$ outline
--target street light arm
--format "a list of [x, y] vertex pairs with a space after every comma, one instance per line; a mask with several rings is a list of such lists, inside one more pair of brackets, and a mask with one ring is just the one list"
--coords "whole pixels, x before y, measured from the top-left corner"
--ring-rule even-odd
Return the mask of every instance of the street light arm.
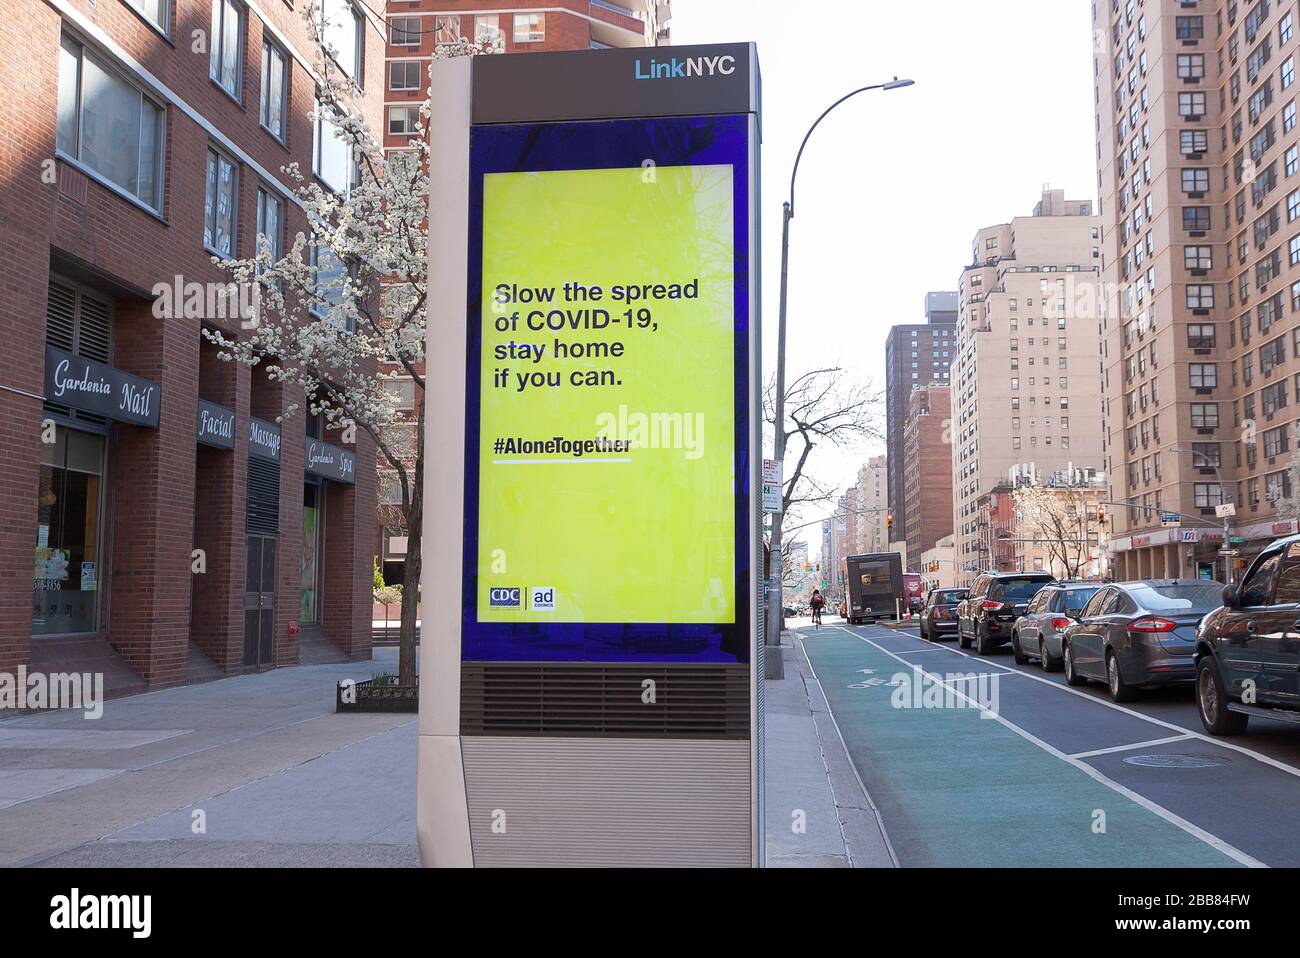
[[800, 161], [805, 148], [813, 132], [826, 116], [845, 101], [861, 93], [878, 89], [894, 89], [912, 85], [914, 81], [910, 80], [900, 80], [896, 77], [890, 81], [859, 88], [841, 97], [824, 110], [807, 131], [798, 150], [792, 171], [790, 185], [789, 201], [786, 205], [785, 215], [787, 219], [792, 218], [794, 214], [795, 184]]

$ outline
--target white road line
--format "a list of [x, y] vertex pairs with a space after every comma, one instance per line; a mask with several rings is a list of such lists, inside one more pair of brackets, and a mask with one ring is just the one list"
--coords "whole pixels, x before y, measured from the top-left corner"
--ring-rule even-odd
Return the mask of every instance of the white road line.
[[[1060, 691], [1069, 693], [1094, 703], [1207, 743], [1219, 747], [1240, 753], [1293, 776], [1300, 777], [1300, 768], [1291, 765], [1245, 747], [1150, 716], [1106, 699], [1095, 696], [1085, 691], [1060, 683], [1026, 670], [1013, 669], [1018, 673]], [[971, 655], [958, 649], [953, 649], [957, 654], [979, 661], [981, 657]]]
[[1080, 759], [1166, 744], [1189, 739], [1193, 737], [1190, 733], [1130, 744], [1070, 754], [1072, 758]]
[[924, 653], [941, 652], [947, 650], [940, 648], [923, 648], [921, 649], [903, 650], [898, 653], [901, 654], [913, 654]]
[[[943, 681], [941, 676], [931, 674], [932, 679], [964, 700], [973, 707], [988, 713], [996, 721], [1036, 746], [1085, 773], [1091, 778], [1243, 865], [1255, 868], [1269, 867], [1262, 862], [1169, 810], [1106, 776], [1085, 762], [1065, 753], [1021, 728]], [[841, 627], [840, 629], [900, 662], [907, 662], [868, 638]]]
[[802, 637], [796, 636], [803, 659], [818, 686], [819, 693], [827, 704], [826, 714], [830, 717], [845, 756], [856, 778], [866, 800], [873, 813], [886, 848], [895, 867], [901, 866], [885, 826], [882, 815], [866, 786], [846, 744], [837, 720], [825, 694], [825, 689], [817, 675], [802, 641]]

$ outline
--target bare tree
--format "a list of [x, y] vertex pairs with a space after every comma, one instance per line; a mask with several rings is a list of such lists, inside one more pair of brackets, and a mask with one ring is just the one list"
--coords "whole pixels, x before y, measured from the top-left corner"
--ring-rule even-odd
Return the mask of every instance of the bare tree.
[[1046, 550], [1049, 567], [1064, 569], [1064, 578], [1079, 578], [1091, 558], [1087, 524], [1087, 511], [1093, 498], [1086, 487], [1064, 486], [1047, 486], [1033, 484], [1020, 486], [1011, 494], [1023, 536], [1030, 537]]
[[[800, 506], [831, 502], [837, 491], [811, 476], [808, 471], [814, 449], [820, 446], [850, 449], [865, 441], [884, 438], [881, 426], [884, 398], [869, 382], [851, 379], [840, 367], [816, 369], [799, 375], [787, 384], [785, 395], [784, 447], [786, 454], [781, 514], [772, 517], [772, 522], [784, 524], [787, 519], [797, 518]], [[775, 428], [775, 381], [772, 377], [764, 389], [765, 447], [774, 448]], [[765, 537], [765, 576], [770, 574], [770, 537]]]

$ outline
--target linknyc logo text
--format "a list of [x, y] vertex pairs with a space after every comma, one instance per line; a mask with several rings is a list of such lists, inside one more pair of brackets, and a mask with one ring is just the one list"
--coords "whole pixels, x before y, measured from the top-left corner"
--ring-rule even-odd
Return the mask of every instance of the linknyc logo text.
[[635, 79], [640, 80], [671, 79], [698, 76], [732, 75], [736, 69], [736, 57], [729, 55], [709, 57], [704, 56], [681, 59], [675, 57], [667, 61], [650, 60], [648, 70], [643, 68], [642, 60], [638, 58], [635, 62]]

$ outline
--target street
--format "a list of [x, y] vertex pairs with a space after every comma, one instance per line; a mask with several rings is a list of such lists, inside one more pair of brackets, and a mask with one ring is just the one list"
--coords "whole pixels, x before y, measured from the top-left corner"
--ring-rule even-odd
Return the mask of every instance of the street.
[[[1142, 693], [1132, 705], [1113, 704], [1102, 685], [1069, 688], [1060, 673], [1044, 673], [1037, 664], [1015, 666], [1009, 647], [983, 658], [957, 649], [955, 641], [924, 642], [913, 628], [851, 627], [829, 615], [819, 630], [794, 619], [790, 623], [821, 685], [850, 758], [880, 812], [887, 835], [902, 866], [1160, 866], [1215, 867], [1300, 866], [1300, 838], [1291, 827], [1300, 783], [1300, 736], [1293, 727], [1256, 720], [1244, 736], [1214, 739], [1202, 731], [1190, 686]], [[935, 703], [890, 683], [914, 680], [914, 669], [924, 670]]]

